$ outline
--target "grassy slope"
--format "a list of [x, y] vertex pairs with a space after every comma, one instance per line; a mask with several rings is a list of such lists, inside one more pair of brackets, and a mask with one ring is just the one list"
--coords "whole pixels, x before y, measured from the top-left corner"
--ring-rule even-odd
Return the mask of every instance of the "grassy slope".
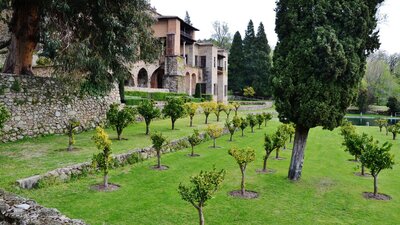
[[[198, 224], [198, 218], [195, 209], [188, 203], [181, 200], [177, 192], [179, 182], [188, 182], [189, 176], [196, 174], [201, 170], [211, 169], [213, 165], [227, 170], [226, 178], [221, 189], [205, 208], [205, 218], [207, 224], [397, 224], [400, 220], [399, 167], [381, 173], [379, 182], [380, 192], [391, 195], [393, 199], [387, 202], [365, 200], [360, 193], [364, 191], [372, 191], [372, 178], [362, 178], [354, 176], [356, 164], [348, 161], [350, 157], [343, 149], [338, 131], [331, 132], [316, 128], [311, 131], [308, 142], [302, 180], [296, 183], [289, 182], [286, 178], [291, 151], [283, 151], [281, 155], [287, 159], [283, 161], [269, 160], [270, 168], [277, 169], [277, 173], [270, 175], [260, 175], [255, 173], [256, 169], [261, 167], [263, 153], [262, 148], [264, 132], [272, 132], [279, 123], [275, 121], [261, 131], [257, 129], [255, 134], [247, 133], [244, 139], [236, 135], [233, 143], [227, 142], [228, 136], [224, 136], [217, 140], [217, 145], [223, 147], [218, 149], [209, 148], [211, 142], [203, 143], [195, 149], [202, 155], [198, 158], [185, 157], [189, 150], [164, 155], [162, 159], [163, 164], [170, 165], [170, 171], [152, 171], [148, 167], [154, 164], [155, 160], [147, 161], [140, 165], [118, 169], [111, 173], [111, 182], [122, 185], [120, 190], [108, 193], [100, 193], [89, 189], [90, 185], [101, 182], [100, 175], [69, 183], [32, 191], [24, 191], [20, 193], [35, 199], [46, 206], [57, 208], [72, 218], [81, 218], [91, 224]], [[226, 153], [231, 145], [255, 147], [257, 160], [249, 166], [247, 173], [247, 187], [260, 193], [260, 198], [255, 200], [243, 200], [230, 197], [226, 194], [232, 190], [239, 189], [240, 181], [240, 172], [232, 157]], [[390, 136], [386, 136], [375, 127], [359, 127], [358, 130], [372, 135], [381, 140], [390, 140]], [[393, 140], [397, 163], [400, 158], [398, 152], [399, 142]]]

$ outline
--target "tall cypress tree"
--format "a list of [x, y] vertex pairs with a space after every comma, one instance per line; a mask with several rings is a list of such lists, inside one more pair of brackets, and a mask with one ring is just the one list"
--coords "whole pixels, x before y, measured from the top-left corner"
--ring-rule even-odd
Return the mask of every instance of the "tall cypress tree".
[[340, 124], [348, 107], [355, 96], [361, 80], [365, 72], [366, 58], [369, 54], [379, 47], [379, 37], [376, 28], [377, 24], [376, 13], [378, 7], [384, 0], [321, 0], [317, 1], [303, 0], [278, 0], [276, 11], [276, 31], [279, 40], [274, 52], [274, 77], [273, 81], [276, 109], [279, 113], [280, 120], [286, 122], [290, 121], [296, 124], [295, 140], [288, 174], [288, 178], [292, 180], [300, 180], [304, 158], [304, 152], [308, 135], [310, 128], [321, 126], [325, 129], [332, 130]]
[[188, 11], [186, 11], [185, 18], [184, 17], [184, 22], [185, 22], [190, 25], [192, 25], [191, 19], [189, 15]]
[[255, 34], [254, 27], [252, 20], [250, 20], [248, 24], [247, 30], [245, 32], [245, 36], [243, 42], [244, 64], [244, 71], [243, 78], [244, 76], [242, 87], [243, 88], [246, 86], [253, 86], [254, 82], [252, 82], [256, 79], [257, 75], [257, 67], [255, 62], [256, 54], [256, 47], [255, 42], [256, 38]]
[[243, 59], [244, 59], [243, 52], [243, 46], [241, 34], [237, 31], [234, 36], [231, 48], [230, 49], [229, 59], [228, 76], [228, 85], [229, 89], [233, 91], [235, 93], [240, 93], [243, 88], [243, 75], [244, 67], [243, 69], [244, 64]]
[[271, 49], [268, 43], [267, 37], [264, 29], [264, 25], [260, 22], [255, 40], [255, 45], [256, 49], [254, 61], [256, 66], [256, 71], [257, 73], [255, 79], [251, 82], [253, 82], [253, 86], [257, 95], [264, 96], [271, 96], [272, 90], [270, 82], [272, 62], [271, 55]]

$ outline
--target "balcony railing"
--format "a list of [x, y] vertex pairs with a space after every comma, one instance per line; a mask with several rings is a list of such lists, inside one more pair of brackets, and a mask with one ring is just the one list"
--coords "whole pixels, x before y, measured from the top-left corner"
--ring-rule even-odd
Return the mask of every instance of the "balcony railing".
[[191, 34], [186, 32], [182, 30], [181, 31], [181, 35], [185, 37], [185, 38], [192, 39], [193, 39], [192, 35]]

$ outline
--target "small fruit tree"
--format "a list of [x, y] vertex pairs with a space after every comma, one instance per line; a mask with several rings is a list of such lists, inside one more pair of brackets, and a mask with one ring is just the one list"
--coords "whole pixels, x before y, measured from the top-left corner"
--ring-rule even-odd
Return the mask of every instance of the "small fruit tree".
[[204, 113], [206, 118], [205, 119], [205, 124], [209, 123], [208, 122], [208, 118], [211, 113], [217, 108], [217, 103], [210, 101], [209, 102], [205, 102], [201, 103], [201, 106], [203, 110], [203, 114]]
[[137, 108], [139, 114], [144, 118], [146, 126], [146, 135], [149, 135], [149, 131], [151, 121], [156, 118], [160, 117], [161, 114], [160, 109], [155, 106], [154, 101], [150, 100], [145, 100], [141, 102]]
[[162, 111], [164, 115], [171, 118], [172, 130], [176, 129], [175, 128], [175, 124], [176, 120], [185, 116], [186, 115], [186, 111], [184, 106], [184, 102], [182, 98], [172, 97], [167, 99], [167, 103], [164, 107]]
[[202, 142], [202, 138], [201, 140], [199, 132], [197, 129], [195, 129], [193, 134], [189, 136], [188, 137], [188, 141], [191, 146], [191, 152], [190, 156], [192, 157], [197, 156], [194, 153], [194, 147]]
[[224, 111], [227, 116], [226, 120], [229, 120], [230, 115], [232, 111], [233, 109], [234, 111], [234, 107], [233, 105], [229, 103], [230, 104], [228, 104], [225, 106]]
[[378, 195], [378, 187], [377, 182], [379, 173], [385, 169], [392, 169], [394, 162], [394, 156], [390, 152], [392, 145], [386, 142], [381, 146], [379, 146], [379, 141], [373, 142], [374, 141], [367, 143], [366, 148], [360, 158], [361, 161], [365, 167], [369, 169], [371, 174], [374, 179], [374, 196]]
[[285, 146], [286, 141], [287, 143], [288, 136], [284, 129], [283, 128], [284, 124], [278, 127], [276, 132], [275, 133], [273, 137], [276, 151], [276, 154], [275, 159], [281, 159], [279, 155], [280, 153], [280, 149]]
[[220, 102], [221, 103], [217, 103], [217, 107], [215, 108], [214, 112], [217, 118], [217, 122], [219, 122], [221, 112], [225, 111], [226, 107], [226, 105], [224, 103]]
[[399, 122], [395, 124], [388, 127], [388, 132], [392, 133], [393, 140], [396, 140], [397, 134], [399, 134], [400, 132], [400, 124]]
[[1, 131], [3, 128], [5, 123], [9, 118], [10, 120], [11, 115], [8, 110], [4, 105], [0, 104], [0, 133], [1, 135]]
[[253, 87], [247, 87], [243, 89], [243, 95], [246, 97], [253, 97], [255, 95], [255, 91], [254, 91]]
[[382, 128], [385, 127], [389, 126], [388, 125], [388, 123], [387, 119], [381, 118], [378, 119], [374, 121], [377, 123], [377, 124], [380, 130], [380, 132], [382, 132]]
[[241, 182], [241, 195], [244, 196], [246, 192], [245, 189], [245, 174], [247, 166], [247, 165], [255, 160], [255, 152], [253, 149], [249, 148], [244, 148], [240, 149], [236, 148], [231, 148], [228, 152], [228, 154], [232, 156], [236, 161], [240, 168], [242, 177]]
[[77, 129], [80, 125], [80, 121], [75, 118], [70, 118], [72, 119], [69, 119], [66, 125], [67, 134], [69, 138], [68, 146], [67, 151], [71, 151], [73, 150], [73, 146], [75, 143], [75, 137], [76, 127]]
[[233, 136], [237, 128], [234, 123], [233, 121], [226, 121], [225, 125], [228, 130], [230, 134], [230, 138], [229, 141], [233, 141]]
[[164, 145], [167, 141], [166, 137], [163, 136], [162, 133], [158, 133], [156, 132], [150, 136], [152, 141], [153, 147], [156, 151], [157, 155], [157, 163], [156, 168], [158, 169], [162, 169], [161, 164], [161, 156], [162, 150]]
[[256, 116], [252, 114], [248, 114], [246, 118], [248, 122], [248, 123], [251, 128], [252, 133], [254, 133], [254, 128], [257, 124], [258, 122]]
[[264, 157], [263, 158], [263, 167], [262, 172], [266, 173], [267, 171], [268, 173], [267, 166], [267, 161], [272, 152], [276, 149], [276, 144], [275, 139], [276, 141], [275, 133], [273, 137], [269, 136], [271, 135], [265, 134], [264, 143], [264, 149], [266, 153]]
[[238, 111], [240, 107], [241, 106], [239, 102], [233, 102], [232, 104], [233, 108], [234, 106], [235, 116], [237, 116]]
[[125, 128], [129, 125], [135, 122], [136, 111], [134, 108], [128, 107], [127, 106], [120, 110], [120, 105], [116, 103], [110, 105], [110, 108], [106, 115], [107, 115], [107, 119], [112, 128], [117, 131], [117, 135], [118, 135], [117, 139], [120, 140], [122, 139], [121, 136], [122, 133], [124, 128]]
[[239, 120], [241, 120], [240, 127], [240, 128], [242, 132], [242, 138], [244, 135], [244, 131], [248, 126], [249, 124], [246, 118], [243, 117]]
[[218, 125], [214, 124], [210, 124], [212, 125], [208, 125], [208, 127], [206, 129], [207, 134], [213, 139], [213, 148], [216, 148], [216, 139], [220, 137], [221, 136], [223, 132], [223, 128]]
[[190, 119], [190, 127], [194, 126], [193, 125], [193, 119], [195, 115], [196, 114], [199, 107], [199, 104], [191, 102], [187, 102], [189, 103], [185, 103], [185, 109], [187, 114], [189, 115]]
[[183, 200], [188, 202], [194, 206], [198, 210], [200, 225], [204, 225], [205, 223], [204, 219], [203, 208], [206, 204], [207, 201], [211, 199], [215, 192], [218, 190], [222, 183], [226, 172], [223, 170], [217, 172], [215, 168], [211, 171], [201, 171], [199, 175], [190, 177], [190, 181], [191, 185], [187, 186], [181, 183], [178, 188], [178, 191], [181, 196]]
[[111, 154], [111, 145], [112, 143], [108, 135], [104, 130], [103, 128], [99, 127], [96, 128], [96, 133], [92, 138], [92, 139], [95, 143], [98, 150], [103, 151], [98, 154], [93, 156], [92, 161], [92, 166], [93, 168], [101, 170], [103, 173], [104, 179], [103, 184], [105, 189], [109, 188], [108, 187], [108, 177], [109, 169], [111, 166], [112, 159]]
[[259, 129], [261, 129], [261, 126], [264, 122], [264, 115], [262, 114], [257, 114], [256, 117], [257, 122], [259, 126]]
[[267, 126], [267, 122], [271, 120], [272, 120], [273, 117], [271, 113], [262, 112], [264, 113], [262, 113], [264, 117], [265, 128]]

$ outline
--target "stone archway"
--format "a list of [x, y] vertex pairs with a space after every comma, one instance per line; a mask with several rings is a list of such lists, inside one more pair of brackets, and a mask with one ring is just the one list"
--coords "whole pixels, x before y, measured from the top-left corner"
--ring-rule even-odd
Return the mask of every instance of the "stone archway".
[[196, 74], [193, 73], [191, 76], [191, 95], [194, 95], [195, 93], [196, 85], [197, 81], [197, 77]]
[[161, 67], [160, 67], [156, 70], [155, 70], [151, 77], [151, 80], [150, 84], [151, 88], [156, 88], [160, 89], [164, 87], [163, 84], [163, 78], [165, 73], [163, 68]]
[[191, 93], [191, 76], [189, 72], [187, 72], [185, 76], [185, 91], [189, 96]]
[[129, 78], [125, 80], [124, 84], [125, 86], [134, 87], [135, 85], [135, 81], [133, 76], [130, 76]]
[[138, 77], [138, 87], [147, 88], [148, 88], [148, 74], [146, 70], [146, 69], [143, 68], [139, 70]]

